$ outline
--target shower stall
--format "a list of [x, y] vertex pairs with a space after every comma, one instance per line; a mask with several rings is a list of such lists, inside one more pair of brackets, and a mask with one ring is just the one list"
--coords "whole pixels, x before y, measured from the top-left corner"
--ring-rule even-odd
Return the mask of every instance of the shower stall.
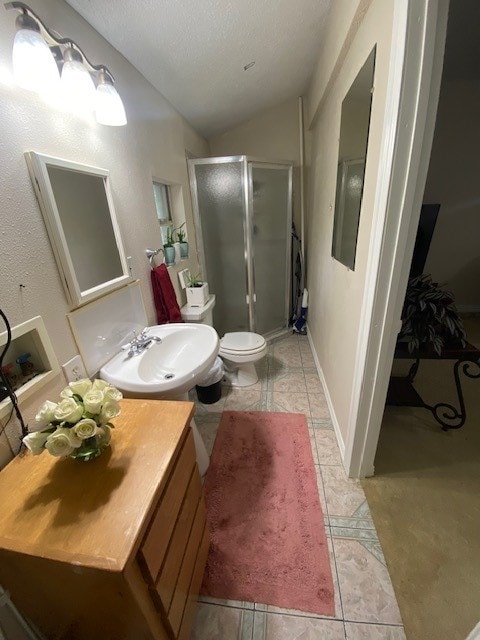
[[290, 314], [292, 191], [292, 163], [259, 160], [246, 156], [232, 156], [188, 160], [199, 257], [203, 278], [208, 281], [210, 292], [215, 294], [214, 325], [220, 335], [233, 331], [253, 331], [269, 337], [287, 328]]

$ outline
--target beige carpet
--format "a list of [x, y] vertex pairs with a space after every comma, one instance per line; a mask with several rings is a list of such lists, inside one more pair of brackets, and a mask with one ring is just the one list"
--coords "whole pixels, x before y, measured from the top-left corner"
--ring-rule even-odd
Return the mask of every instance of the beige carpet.
[[[463, 379], [468, 417], [466, 425], [458, 431], [443, 432], [429, 412], [422, 409], [386, 407], [375, 464], [375, 476], [362, 482], [385, 555], [403, 619], [408, 640], [463, 640], [480, 619], [480, 380]], [[455, 398], [451, 361], [435, 362], [423, 360], [416, 385], [425, 401], [433, 404], [441, 400], [453, 402]], [[473, 332], [468, 332], [469, 339], [473, 342]]]

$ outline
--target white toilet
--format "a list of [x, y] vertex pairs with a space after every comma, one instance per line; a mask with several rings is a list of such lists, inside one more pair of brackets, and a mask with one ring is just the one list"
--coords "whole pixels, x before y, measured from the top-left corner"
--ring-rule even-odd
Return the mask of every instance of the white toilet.
[[[219, 355], [225, 363], [225, 376], [233, 387], [245, 387], [253, 385], [259, 380], [254, 363], [264, 357], [267, 351], [267, 343], [261, 335], [251, 332], [228, 332], [220, 341]], [[181, 310], [183, 319], [187, 322], [197, 322], [213, 326], [213, 318], [212, 311], [215, 304], [215, 295], [210, 295], [208, 302], [203, 307], [192, 307], [185, 305]]]

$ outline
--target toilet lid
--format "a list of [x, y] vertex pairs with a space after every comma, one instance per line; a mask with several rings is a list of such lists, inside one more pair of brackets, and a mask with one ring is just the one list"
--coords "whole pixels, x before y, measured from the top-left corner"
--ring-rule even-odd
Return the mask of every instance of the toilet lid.
[[220, 342], [220, 347], [222, 351], [237, 352], [255, 351], [261, 349], [265, 345], [265, 341], [264, 337], [258, 334], [250, 332], [229, 332], [231, 333], [226, 333]]

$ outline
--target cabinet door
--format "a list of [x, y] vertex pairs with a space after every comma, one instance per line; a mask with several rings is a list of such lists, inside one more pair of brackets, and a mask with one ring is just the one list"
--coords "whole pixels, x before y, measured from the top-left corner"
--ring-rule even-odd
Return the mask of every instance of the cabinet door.
[[196, 512], [198, 507], [201, 494], [201, 483], [199, 474], [197, 468], [192, 475], [182, 507], [172, 535], [171, 542], [156, 585], [156, 590], [165, 610], [168, 611], [174, 594], [175, 588], [190, 535]]
[[188, 435], [166, 488], [161, 498], [142, 546], [139, 553], [139, 560], [149, 583], [155, 584], [164, 560], [169, 543], [196, 463], [195, 449], [192, 433], [190, 429]]
[[[206, 520], [205, 507], [203, 498], [199, 503], [191, 533], [185, 553], [180, 571], [168, 615], [168, 620], [176, 637], [178, 636], [184, 613], [186, 602], [191, 590], [192, 580], [197, 568], [197, 559], [199, 555], [199, 550], [204, 536]], [[203, 562], [202, 575], [204, 568]]]

